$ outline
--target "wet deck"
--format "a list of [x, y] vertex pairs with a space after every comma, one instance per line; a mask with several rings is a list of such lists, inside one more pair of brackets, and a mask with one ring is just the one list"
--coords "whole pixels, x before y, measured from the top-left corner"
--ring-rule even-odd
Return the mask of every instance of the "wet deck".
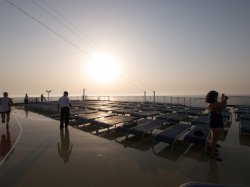
[[[136, 141], [132, 139], [125, 143], [116, 133], [103, 133], [98, 136], [76, 128], [69, 127], [68, 138], [66, 131], [60, 132], [58, 121], [43, 116], [32, 112], [26, 113], [22, 110], [13, 109], [11, 118], [9, 132], [11, 142], [11, 146], [5, 149], [13, 149], [6, 159], [1, 157], [0, 166], [0, 180], [1, 186], [9, 187], [13, 186], [18, 187], [37, 186], [35, 187], [66, 186], [130, 186], [162, 186], [177, 187], [182, 184], [191, 181], [230, 184], [250, 185], [249, 171], [250, 147], [250, 136], [243, 137], [239, 136], [239, 123], [233, 119], [232, 124], [224, 138], [220, 143], [222, 146], [221, 150], [222, 162], [217, 162], [209, 158], [201, 147], [194, 146], [190, 150], [187, 155], [183, 154], [189, 145], [183, 143], [176, 145], [174, 153], [171, 152], [171, 147], [165, 144], [161, 144], [156, 147], [156, 153], [152, 148], [152, 141], [150, 137], [145, 137], [142, 142]], [[8, 134], [4, 124], [0, 124], [0, 133], [1, 137]]]

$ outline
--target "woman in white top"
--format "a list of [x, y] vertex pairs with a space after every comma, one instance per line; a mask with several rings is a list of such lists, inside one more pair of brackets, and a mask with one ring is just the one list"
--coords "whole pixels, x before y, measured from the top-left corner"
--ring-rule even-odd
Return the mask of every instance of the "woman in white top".
[[14, 104], [12, 99], [8, 97], [8, 93], [6, 91], [5, 93], [4, 91], [3, 96], [4, 97], [0, 98], [1, 112], [2, 122], [5, 123], [5, 119], [6, 117], [4, 116], [7, 116], [7, 125], [8, 125], [10, 118], [11, 106], [15, 105]]

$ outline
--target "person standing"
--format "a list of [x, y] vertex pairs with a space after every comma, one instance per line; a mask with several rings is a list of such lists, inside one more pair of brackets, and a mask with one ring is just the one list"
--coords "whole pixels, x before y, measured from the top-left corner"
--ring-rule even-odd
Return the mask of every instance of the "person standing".
[[28, 100], [29, 100], [27, 93], [26, 92], [24, 99], [24, 104], [28, 104]]
[[5, 93], [4, 91], [3, 96], [4, 97], [0, 98], [1, 111], [2, 123], [5, 123], [6, 119], [7, 116], [7, 122], [6, 127], [8, 128], [10, 118], [11, 106], [15, 105], [14, 104], [12, 99], [8, 97], [8, 93], [6, 91]]
[[218, 98], [219, 93], [217, 91], [211, 90], [213, 91], [208, 92], [206, 96], [206, 100], [205, 100], [208, 105], [209, 122], [208, 122], [210, 130], [208, 138], [208, 143], [211, 150], [210, 155], [210, 157], [218, 161], [222, 161], [222, 160], [219, 156], [219, 152], [216, 147], [218, 141], [220, 137], [221, 131], [223, 128], [224, 127], [223, 120], [221, 113], [222, 110], [226, 108], [227, 104], [228, 97], [223, 94], [222, 95], [221, 100], [219, 103]]
[[66, 129], [67, 128], [69, 123], [70, 109], [70, 107], [72, 107], [70, 100], [68, 96], [68, 92], [66, 91], [65, 90], [63, 96], [59, 99], [58, 108], [58, 112], [60, 108], [60, 127], [61, 129], [64, 128], [64, 124]]
[[41, 102], [44, 103], [42, 102], [46, 101], [46, 99], [42, 93], [41, 96]]

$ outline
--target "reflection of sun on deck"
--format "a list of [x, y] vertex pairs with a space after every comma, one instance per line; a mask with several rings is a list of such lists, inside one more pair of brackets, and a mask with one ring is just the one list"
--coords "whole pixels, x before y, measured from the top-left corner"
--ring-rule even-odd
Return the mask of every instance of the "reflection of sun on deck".
[[[106, 104], [107, 111], [102, 107], [88, 110], [86, 104], [74, 103], [75, 108], [72, 112], [71, 121], [72, 126], [67, 130], [60, 131], [58, 121], [30, 111], [31, 109], [37, 112], [54, 117], [58, 119], [57, 113], [53, 110], [53, 106], [40, 106], [34, 110], [35, 104], [24, 110], [13, 109], [11, 116], [10, 129], [6, 129], [5, 124], [0, 124], [0, 134], [9, 138], [10, 146], [12, 150], [7, 159], [2, 154], [5, 141], [1, 142], [1, 153], [0, 176], [1, 186], [118, 186], [169, 186], [177, 187], [184, 183], [193, 182], [213, 183], [250, 186], [248, 161], [250, 156], [250, 135], [240, 133], [240, 117], [233, 115], [229, 115], [229, 121], [225, 127], [220, 142], [221, 146], [220, 151], [223, 161], [219, 162], [210, 159], [204, 149], [204, 145], [194, 145], [190, 148], [190, 143], [184, 141], [183, 136], [189, 133], [188, 128], [193, 129], [196, 123], [206, 124], [206, 118], [204, 112], [194, 114], [194, 111], [179, 107], [172, 110], [167, 106], [169, 110], [165, 110], [161, 104], [154, 116], [132, 116], [136, 112], [144, 112], [138, 105], [133, 107], [130, 114], [124, 107], [124, 103], [118, 103]], [[132, 134], [126, 141], [126, 134], [133, 129], [146, 129], [148, 125], [158, 119], [162, 119], [164, 122], [144, 134], [143, 138]], [[184, 129], [178, 130], [178, 136], [172, 138], [170, 142], [164, 139], [172, 130], [177, 133], [173, 127], [177, 128], [179, 123], [184, 124]], [[20, 128], [18, 122], [22, 126], [22, 132], [19, 141], [15, 144]], [[164, 131], [164, 137], [155, 140], [154, 137]], [[89, 129], [101, 130], [98, 134]], [[172, 141], [176, 144], [173, 151], [171, 145]], [[76, 119], [81, 117], [86, 117], [83, 121]], [[120, 110], [126, 110], [124, 113], [115, 112]], [[109, 124], [114, 128], [106, 128]], [[188, 149], [187, 155], [183, 153]], [[228, 112], [233, 112], [231, 107]], [[163, 142], [156, 142], [163, 139]], [[184, 134], [179, 134], [183, 130]]]

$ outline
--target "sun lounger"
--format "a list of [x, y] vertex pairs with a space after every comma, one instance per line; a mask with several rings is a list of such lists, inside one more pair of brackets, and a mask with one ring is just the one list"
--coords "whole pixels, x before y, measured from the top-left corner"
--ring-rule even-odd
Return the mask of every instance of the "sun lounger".
[[[209, 119], [208, 115], [203, 115], [197, 118], [192, 121], [191, 120], [191, 125], [197, 125], [204, 124], [208, 125]], [[227, 125], [228, 119], [229, 121], [228, 117], [223, 117], [222, 115], [223, 119], [223, 121], [224, 127], [223, 125], [223, 130], [227, 130], [228, 126]]]
[[139, 118], [143, 118], [152, 117], [153, 119], [153, 117], [158, 115], [161, 113], [158, 111], [143, 111], [141, 112], [136, 112], [132, 114], [132, 116], [139, 117]]
[[235, 185], [220, 184], [204, 183], [194, 182], [191, 182], [183, 184], [180, 186], [178, 187], [243, 187], [245, 186]]
[[115, 114], [102, 112], [98, 112], [96, 113], [86, 114], [76, 115], [75, 118], [78, 124], [81, 123], [86, 123], [91, 122], [91, 121], [99, 118], [106, 117], [114, 115]]
[[250, 114], [243, 114], [240, 116], [240, 120], [250, 120]]
[[135, 122], [131, 122], [125, 123], [121, 126], [117, 127], [116, 131], [117, 129], [117, 133], [118, 132], [122, 133], [127, 134], [129, 130], [137, 126], [144, 125], [152, 121], [153, 120], [147, 119], [143, 118], [145, 119], [138, 120]]
[[70, 110], [70, 114], [74, 116], [76, 115], [87, 114], [95, 113], [98, 111], [94, 110], [84, 109], [79, 108], [81, 109], [72, 109]]
[[188, 118], [188, 115], [187, 114], [173, 113], [169, 113], [171, 114], [160, 115], [162, 116], [157, 116], [157, 119], [163, 119], [165, 120], [169, 123], [179, 123], [179, 122], [184, 120]]
[[250, 106], [242, 106], [238, 107], [237, 110], [236, 108], [234, 112], [235, 114], [235, 118], [239, 118], [242, 114], [250, 114]]
[[112, 111], [113, 113], [113, 111], [121, 109], [120, 107], [107, 107], [103, 108], [101, 108], [98, 110], [104, 112], [108, 112]]
[[156, 110], [162, 113], [171, 113], [176, 112], [176, 109], [174, 108], [166, 107], [162, 107], [164, 108], [160, 108]]
[[245, 134], [250, 134], [250, 120], [246, 120], [242, 119], [241, 121], [240, 119], [240, 133]]
[[178, 113], [182, 114], [186, 114], [192, 116], [197, 116], [202, 114], [203, 112], [203, 110], [201, 110], [190, 108], [186, 108], [188, 109], [184, 109], [178, 112]]
[[240, 123], [239, 127], [240, 129], [240, 133], [245, 134], [250, 134], [250, 114], [241, 114], [240, 119]]
[[192, 128], [184, 137], [183, 141], [191, 144], [191, 145], [188, 149], [184, 154], [186, 154], [192, 145], [196, 144], [200, 145], [204, 145], [205, 147], [205, 151], [206, 153], [207, 137], [209, 133], [209, 129], [208, 125], [204, 124], [196, 124], [196, 125], [192, 127]]
[[[95, 126], [99, 128], [106, 128], [110, 129], [109, 128], [117, 125], [118, 124], [122, 123], [131, 122], [137, 118], [131, 116], [115, 115], [117, 116], [113, 116], [100, 119], [97, 119], [91, 122], [91, 125]], [[98, 129], [97, 128], [96, 133], [98, 133]]]
[[[175, 143], [178, 138], [179, 137], [189, 130], [190, 130], [191, 126], [187, 124], [179, 123], [172, 126], [158, 134], [154, 136], [154, 142], [162, 142], [167, 143], [171, 145], [172, 145], [172, 151], [173, 151]], [[155, 143], [154, 144], [155, 146]]]
[[127, 115], [125, 114], [130, 114], [130, 115], [134, 113], [134, 112], [138, 112], [138, 109], [121, 109], [112, 111], [113, 113], [122, 114]]
[[191, 125], [202, 124], [208, 124], [208, 119], [209, 121], [208, 115], [204, 115], [200, 116], [192, 121], [191, 120]]
[[128, 138], [129, 134], [132, 134], [136, 136], [140, 136], [140, 139], [144, 139], [143, 138], [145, 134], [151, 132], [151, 134], [153, 130], [162, 126], [167, 120], [165, 119], [156, 119], [146, 124], [142, 125], [129, 129], [127, 134], [126, 137], [126, 141]]

